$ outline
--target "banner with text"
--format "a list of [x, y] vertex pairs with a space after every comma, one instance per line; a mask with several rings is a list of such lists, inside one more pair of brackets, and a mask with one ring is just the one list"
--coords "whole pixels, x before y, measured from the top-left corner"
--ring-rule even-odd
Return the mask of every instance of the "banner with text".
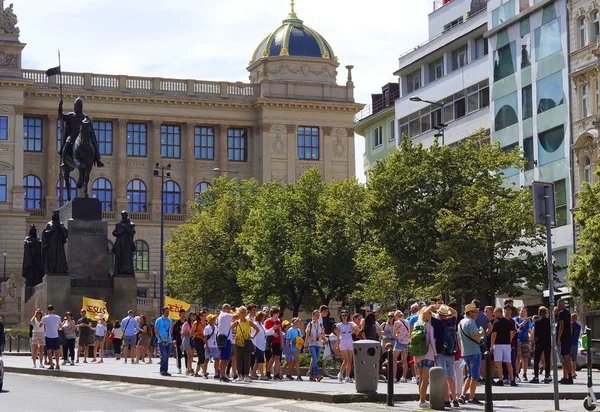
[[170, 312], [169, 317], [172, 319], [179, 319], [179, 312], [182, 308], [186, 311], [190, 310], [191, 304], [165, 296], [165, 306], [168, 307]]
[[102, 300], [83, 297], [83, 301], [82, 308], [87, 311], [87, 316], [96, 322], [98, 319], [98, 315], [103, 313], [107, 322], [109, 318], [109, 314], [107, 308], [106, 302]]

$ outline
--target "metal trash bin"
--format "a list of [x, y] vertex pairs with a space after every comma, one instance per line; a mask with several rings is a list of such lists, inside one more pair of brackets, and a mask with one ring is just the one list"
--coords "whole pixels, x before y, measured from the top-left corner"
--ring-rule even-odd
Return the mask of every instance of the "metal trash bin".
[[377, 392], [381, 352], [381, 346], [380, 342], [372, 340], [361, 340], [353, 342], [354, 358], [354, 367], [355, 385], [357, 393], [375, 393]]

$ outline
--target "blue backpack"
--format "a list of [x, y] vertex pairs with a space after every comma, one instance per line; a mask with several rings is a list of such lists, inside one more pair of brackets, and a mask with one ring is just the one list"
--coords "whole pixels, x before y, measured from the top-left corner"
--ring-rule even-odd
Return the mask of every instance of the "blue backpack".
[[457, 354], [459, 349], [458, 342], [457, 334], [454, 326], [444, 321], [444, 331], [442, 348], [441, 353], [447, 356], [453, 356]]

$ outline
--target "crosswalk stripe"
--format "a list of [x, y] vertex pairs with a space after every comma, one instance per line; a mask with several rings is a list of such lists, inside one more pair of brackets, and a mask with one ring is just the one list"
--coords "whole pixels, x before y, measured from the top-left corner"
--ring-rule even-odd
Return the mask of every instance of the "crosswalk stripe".
[[153, 391], [152, 392], [146, 395], [145, 396], [149, 398], [155, 399], [162, 399], [163, 396], [171, 395], [172, 393], [172, 391], [161, 391], [157, 392]]
[[283, 407], [284, 406], [293, 406], [299, 402], [292, 400], [283, 400], [283, 401], [268, 403], [260, 405], [250, 406], [246, 406], [243, 408], [250, 411], [263, 412], [287, 412], [286, 410], [276, 408], [279, 406]]
[[199, 393], [197, 392], [195, 393], [181, 393], [175, 396], [160, 398], [161, 401], [169, 402], [172, 401], [178, 401], [200, 397], [203, 396]]
[[239, 405], [253, 401], [261, 401], [266, 399], [268, 398], [257, 397], [253, 397], [249, 398], [248, 396], [241, 395], [245, 397], [241, 399], [234, 400], [226, 402], [221, 403], [217, 402], [212, 405], [215, 406], [219, 408], [232, 406]]
[[187, 406], [202, 407], [202, 406], [207, 404], [211, 404], [216, 401], [231, 397], [231, 395], [226, 397], [222, 396], [205, 397], [196, 401], [190, 401], [182, 402], [182, 404]]
[[350, 409], [335, 407], [328, 404], [316, 404], [309, 403], [311, 404], [304, 404], [303, 403], [302, 408], [307, 410], [310, 411], [331, 412], [348, 412], [352, 411]]

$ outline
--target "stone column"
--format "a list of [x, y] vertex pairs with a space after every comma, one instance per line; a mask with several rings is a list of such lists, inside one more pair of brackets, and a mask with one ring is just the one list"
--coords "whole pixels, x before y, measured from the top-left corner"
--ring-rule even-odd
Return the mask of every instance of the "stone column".
[[186, 176], [184, 192], [185, 199], [183, 207], [185, 213], [187, 213], [187, 203], [195, 200], [195, 195], [194, 191], [196, 183], [195, 170], [195, 123], [186, 123], [186, 132], [184, 141], [185, 172]]
[[348, 126], [347, 131], [347, 140], [346, 144], [347, 150], [348, 172], [348, 177], [355, 176], [356, 169], [355, 158], [355, 152], [354, 137], [355, 139], [354, 132], [355, 134], [354, 128]]
[[219, 166], [218, 167], [222, 169], [228, 169], [229, 165], [228, 156], [228, 133], [229, 125], [220, 124], [219, 127], [219, 151], [218, 149]]
[[117, 147], [116, 148], [117, 166], [118, 174], [117, 172], [116, 191], [116, 203], [115, 201], [116, 213], [127, 209], [128, 204], [127, 195], [127, 172], [126, 174], [127, 167], [127, 127], [128, 119], [118, 119]]
[[296, 176], [296, 163], [298, 154], [297, 149], [297, 125], [288, 124], [286, 125], [287, 139], [287, 162], [288, 166], [287, 181], [289, 183], [295, 184], [297, 179]]
[[15, 106], [14, 149], [14, 178], [12, 192], [12, 211], [24, 211], [24, 190], [23, 186], [24, 164], [24, 155], [23, 144], [18, 144], [18, 142], [22, 142], [23, 136], [23, 116], [24, 110], [23, 106]]
[[48, 142], [46, 149], [47, 183], [46, 181], [46, 213], [49, 214], [57, 207], [56, 184], [60, 175], [60, 158], [56, 150], [56, 141], [59, 139], [57, 127], [58, 116], [54, 115], [48, 115], [48, 127], [46, 128], [48, 132], [44, 134], [48, 137], [46, 141]]
[[[161, 208], [161, 182], [160, 178], [152, 177], [152, 182], [146, 182], [151, 188], [150, 206], [153, 220], [157, 220], [160, 218]], [[162, 121], [153, 121], [151, 127], [152, 127], [151, 134], [152, 138], [151, 155], [152, 158], [151, 169], [155, 168], [155, 164], [161, 162], [161, 134], [160, 130]]]

